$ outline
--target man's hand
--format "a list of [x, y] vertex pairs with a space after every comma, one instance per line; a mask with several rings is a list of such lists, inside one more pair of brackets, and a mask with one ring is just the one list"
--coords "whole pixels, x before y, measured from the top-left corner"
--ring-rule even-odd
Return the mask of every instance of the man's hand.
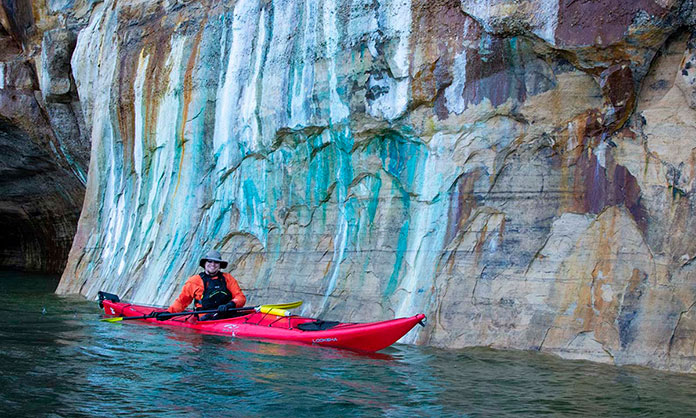
[[167, 312], [162, 312], [154, 311], [147, 315], [148, 318], [154, 318], [158, 320], [159, 321], [161, 321], [169, 319], [170, 318], [165, 317], [165, 314], [167, 314]]
[[229, 303], [222, 305], [221, 305], [217, 308], [218, 312], [219, 313], [223, 313], [236, 308], [236, 304], [233, 302], [229, 302]]

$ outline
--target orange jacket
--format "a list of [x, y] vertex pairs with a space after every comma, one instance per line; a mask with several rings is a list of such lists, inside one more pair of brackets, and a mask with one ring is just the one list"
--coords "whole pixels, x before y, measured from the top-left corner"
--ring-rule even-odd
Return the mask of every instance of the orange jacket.
[[[184, 311], [193, 300], [201, 300], [204, 292], [204, 286], [203, 281], [200, 276], [197, 274], [188, 278], [180, 294], [173, 304], [168, 308], [168, 312], [174, 313]], [[222, 272], [226, 281], [226, 285], [231, 294], [236, 307], [243, 307], [246, 302], [246, 298], [233, 276], [228, 273]], [[197, 303], [196, 306], [200, 307], [201, 305]]]

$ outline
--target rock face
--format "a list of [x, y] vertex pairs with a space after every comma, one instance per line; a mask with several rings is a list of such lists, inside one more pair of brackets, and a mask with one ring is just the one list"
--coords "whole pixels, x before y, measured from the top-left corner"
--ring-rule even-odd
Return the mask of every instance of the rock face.
[[85, 190], [87, 165], [89, 160], [89, 141], [84, 134], [82, 114], [70, 67], [70, 58], [75, 45], [75, 29], [52, 28], [53, 22], [42, 18], [44, 11], [40, 5], [26, 0], [0, 2], [0, 231], [0, 267], [61, 273], [64, 268], [76, 229]]
[[[132, 301], [165, 304], [174, 298], [206, 248], [221, 250], [252, 303], [303, 298], [305, 314], [350, 321], [375, 320], [426, 312], [431, 324], [405, 341], [449, 347], [478, 345], [547, 351], [567, 357], [694, 372], [696, 325], [696, 253], [694, 205], [696, 65], [692, 2], [671, 0], [386, 1], [290, 0], [218, 2], [107, 0], [90, 4], [89, 23], [80, 31], [70, 64], [92, 145], [85, 204], [59, 292], [95, 296], [98, 290], [112, 291]], [[73, 89], [48, 65], [42, 96], [64, 102]], [[68, 34], [50, 32], [46, 42], [71, 42]], [[43, 48], [61, 63], [64, 50]]]

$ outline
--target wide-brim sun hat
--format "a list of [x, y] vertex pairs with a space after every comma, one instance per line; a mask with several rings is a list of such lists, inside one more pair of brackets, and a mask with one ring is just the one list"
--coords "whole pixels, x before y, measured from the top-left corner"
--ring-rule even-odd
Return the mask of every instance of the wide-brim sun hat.
[[209, 251], [200, 259], [199, 264], [201, 267], [205, 268], [205, 262], [208, 261], [215, 261], [220, 263], [220, 268], [223, 269], [227, 267], [228, 263], [227, 261], [222, 260], [220, 252], [212, 250], [213, 251]]

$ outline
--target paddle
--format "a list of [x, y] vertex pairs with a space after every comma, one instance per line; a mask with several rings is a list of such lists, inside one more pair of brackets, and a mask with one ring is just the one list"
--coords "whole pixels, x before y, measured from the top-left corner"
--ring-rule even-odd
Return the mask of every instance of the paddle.
[[[280, 304], [269, 304], [250, 307], [246, 307], [227, 309], [226, 312], [250, 312], [254, 311], [282, 316], [289, 316], [289, 312], [285, 310], [298, 307], [302, 305], [303, 301], [296, 301], [296, 302]], [[174, 313], [170, 313], [165, 311], [161, 312], [156, 319], [161, 320], [165, 320], [173, 317], [197, 314], [218, 313], [217, 309], [213, 310], [189, 311]], [[102, 318], [101, 321], [112, 322], [116, 322], [126, 320], [130, 320], [154, 318], [148, 315], [141, 315], [143, 316], [122, 317]]]

